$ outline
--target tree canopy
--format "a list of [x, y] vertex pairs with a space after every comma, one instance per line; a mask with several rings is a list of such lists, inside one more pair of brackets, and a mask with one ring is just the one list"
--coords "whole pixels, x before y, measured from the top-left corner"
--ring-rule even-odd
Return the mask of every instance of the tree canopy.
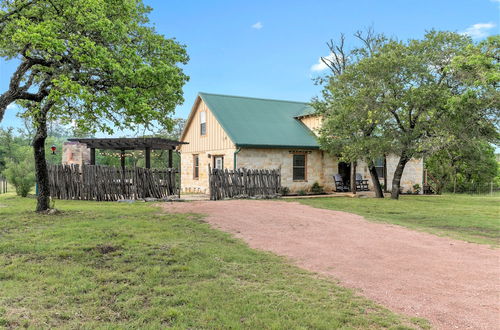
[[[72, 121], [82, 128], [111, 132], [114, 127], [121, 128], [138, 124], [147, 125], [157, 121], [161, 126], [171, 127], [170, 115], [178, 104], [183, 103], [182, 88], [188, 78], [178, 65], [187, 63], [188, 57], [184, 46], [155, 32], [154, 27], [149, 24], [147, 16], [151, 9], [138, 0], [61, 0], [57, 1], [39, 0], [24, 1], [23, 0], [2, 1], [0, 15], [0, 56], [7, 60], [16, 59], [19, 64], [10, 81], [9, 89], [0, 95], [0, 121], [8, 104], [14, 101], [40, 102], [46, 100], [54, 102], [47, 117], [68, 122]], [[40, 107], [33, 107], [34, 111], [40, 111]], [[28, 111], [27, 116], [35, 115]]]
[[322, 97], [313, 103], [326, 120], [321, 131], [320, 143], [324, 148], [352, 160], [364, 153], [369, 159], [389, 152], [400, 156], [392, 181], [392, 198], [398, 198], [401, 178], [406, 164], [412, 157], [423, 157], [465, 140], [482, 139], [493, 142], [498, 141], [498, 38], [492, 38], [480, 44], [474, 44], [469, 37], [450, 32], [429, 31], [422, 40], [410, 40], [406, 41], [386, 40], [374, 51], [360, 57], [352, 57], [340, 74], [334, 71], [325, 81]]

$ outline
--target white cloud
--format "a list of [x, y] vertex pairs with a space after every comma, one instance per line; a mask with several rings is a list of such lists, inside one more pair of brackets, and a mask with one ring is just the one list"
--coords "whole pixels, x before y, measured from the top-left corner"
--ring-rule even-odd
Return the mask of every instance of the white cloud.
[[258, 30], [263, 28], [263, 24], [259, 21], [260, 22], [257, 22], [251, 26], [253, 29], [257, 29]]
[[500, 3], [500, 0], [490, 0], [491, 2], [495, 2]]
[[489, 32], [492, 28], [496, 27], [496, 24], [495, 24], [491, 22], [489, 23], [480, 23], [474, 24], [466, 29], [463, 33], [464, 34], [468, 35], [474, 39], [479, 39], [488, 36]]
[[[311, 71], [318, 72], [320, 72], [328, 68], [328, 66], [323, 62], [321, 57], [320, 56], [317, 63], [311, 66]], [[327, 56], [324, 57], [328, 60], [332, 60], [334, 59], [334, 55], [335, 54], [331, 53]]]

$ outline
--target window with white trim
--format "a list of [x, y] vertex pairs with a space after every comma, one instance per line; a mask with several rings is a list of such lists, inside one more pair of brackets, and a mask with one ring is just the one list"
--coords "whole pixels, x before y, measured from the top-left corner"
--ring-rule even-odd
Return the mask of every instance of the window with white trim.
[[204, 111], [200, 112], [200, 135], [202, 135], [202, 136], [206, 135], [206, 113], [207, 112]]

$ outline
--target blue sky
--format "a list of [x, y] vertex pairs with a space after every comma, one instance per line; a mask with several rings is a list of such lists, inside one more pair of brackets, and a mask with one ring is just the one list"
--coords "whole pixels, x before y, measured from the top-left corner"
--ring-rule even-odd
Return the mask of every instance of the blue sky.
[[[153, 10], [150, 17], [159, 32], [168, 37], [173, 37], [186, 46], [191, 59], [184, 71], [191, 77], [184, 89], [185, 103], [176, 109], [176, 117], [187, 117], [198, 91], [268, 98], [308, 101], [319, 92], [319, 87], [313, 84], [312, 78], [326, 72], [317, 66], [319, 57], [329, 55], [325, 42], [343, 32], [349, 37], [357, 30], [373, 25], [375, 30], [400, 39], [419, 38], [429, 29], [448, 30], [468, 33], [476, 39], [499, 33], [500, 0], [417, 0], [307, 1], [178, 1], [144, 0]], [[15, 68], [14, 64], [0, 60], [0, 93], [6, 90], [9, 77]], [[21, 123], [16, 117], [17, 108], [11, 106], [0, 126], [17, 126]], [[133, 134], [131, 132], [116, 132], [117, 136]]]

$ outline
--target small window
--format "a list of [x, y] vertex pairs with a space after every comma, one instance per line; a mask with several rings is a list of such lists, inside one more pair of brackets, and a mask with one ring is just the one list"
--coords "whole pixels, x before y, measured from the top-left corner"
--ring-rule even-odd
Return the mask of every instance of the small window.
[[377, 174], [379, 178], [384, 178], [385, 170], [385, 157], [380, 157], [375, 160], [375, 166]]
[[222, 170], [224, 169], [224, 157], [222, 156], [214, 156], [214, 168]]
[[193, 155], [193, 179], [198, 179], [199, 177], [199, 155]]
[[293, 157], [293, 180], [296, 181], [302, 181], [306, 180], [306, 155], [304, 154], [294, 154]]
[[206, 113], [207, 112], [204, 111], [200, 112], [200, 134], [203, 135], [201, 136], [206, 135]]

